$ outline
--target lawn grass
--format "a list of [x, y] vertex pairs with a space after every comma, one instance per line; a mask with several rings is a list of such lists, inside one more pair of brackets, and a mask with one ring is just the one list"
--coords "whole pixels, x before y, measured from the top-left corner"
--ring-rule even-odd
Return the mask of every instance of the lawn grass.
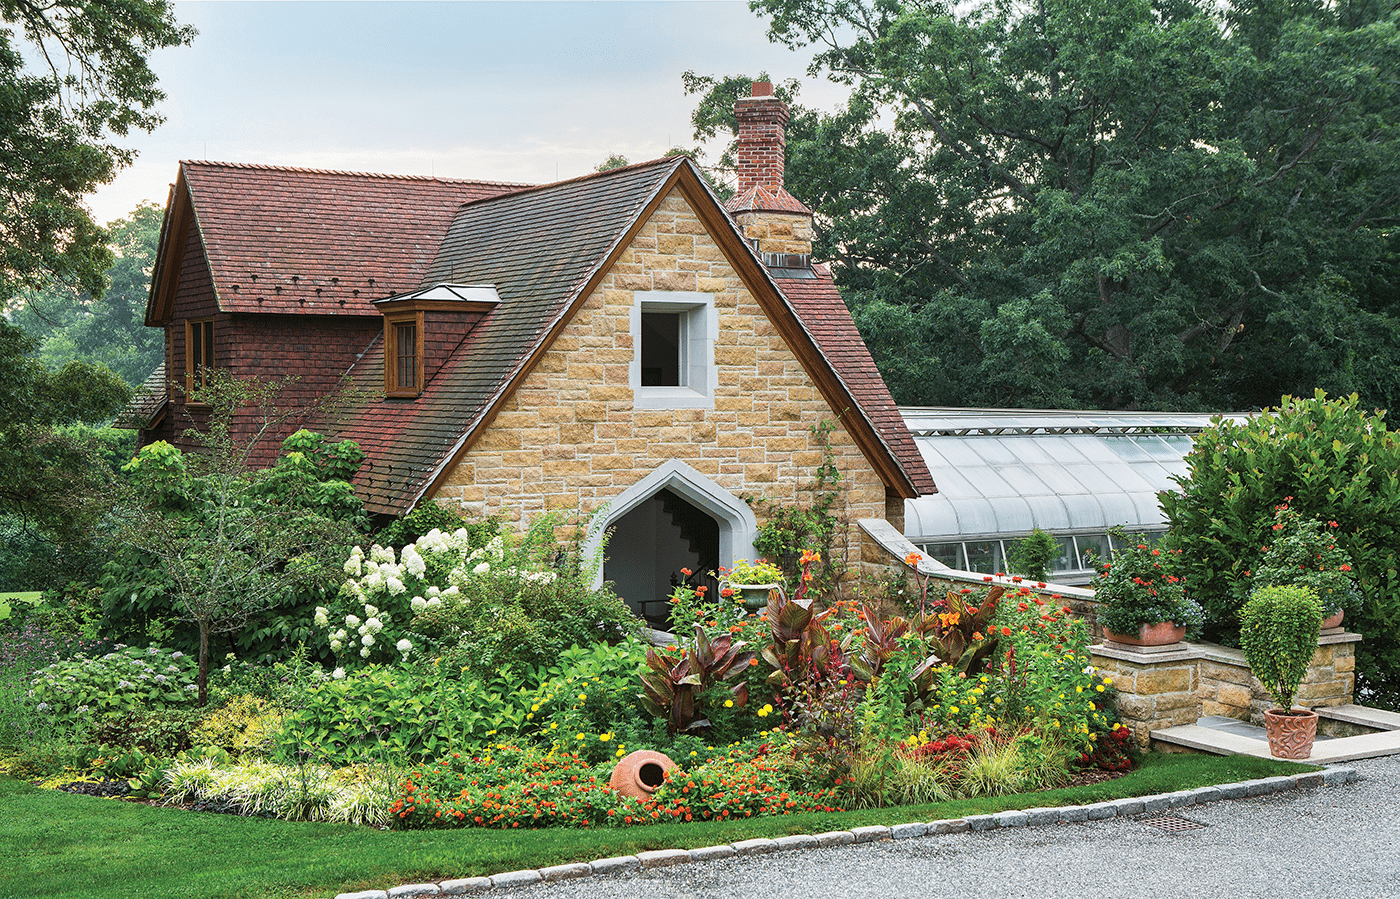
[[308, 899], [359, 889], [384, 889], [397, 884], [482, 875], [670, 847], [692, 848], [752, 838], [839, 830], [864, 825], [925, 821], [1048, 805], [1079, 804], [1313, 770], [1312, 766], [1248, 757], [1149, 754], [1138, 769], [1123, 778], [1089, 786], [1038, 793], [875, 810], [600, 830], [563, 829], [502, 831], [477, 829], [393, 832], [350, 826], [300, 823], [191, 812], [43, 790], [13, 779], [0, 778], [0, 858], [0, 899], [132, 899], [255, 899]]

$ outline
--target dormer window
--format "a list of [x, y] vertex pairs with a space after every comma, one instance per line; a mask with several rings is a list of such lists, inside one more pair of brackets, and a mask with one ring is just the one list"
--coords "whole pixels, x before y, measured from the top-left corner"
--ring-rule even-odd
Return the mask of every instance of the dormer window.
[[439, 284], [431, 287], [378, 300], [374, 304], [384, 317], [385, 394], [390, 397], [411, 398], [419, 396], [438, 369], [477, 323], [500, 303], [499, 297], [492, 285]]
[[423, 379], [422, 311], [405, 316], [386, 316], [385, 391], [388, 396], [417, 396], [421, 391]]

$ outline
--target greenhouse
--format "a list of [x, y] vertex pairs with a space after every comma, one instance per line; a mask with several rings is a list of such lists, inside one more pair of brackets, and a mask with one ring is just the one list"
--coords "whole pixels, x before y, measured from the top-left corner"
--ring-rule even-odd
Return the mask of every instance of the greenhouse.
[[[1171, 477], [1184, 474], [1193, 436], [1209, 426], [1214, 415], [1190, 413], [1004, 410], [903, 407], [901, 412], [938, 486], [938, 493], [905, 501], [905, 536], [924, 552], [951, 568], [986, 573], [1005, 572], [1007, 555], [1015, 541], [1038, 528], [1055, 536], [1062, 550], [1051, 566], [1055, 581], [1080, 585], [1091, 579], [1093, 559], [1106, 557], [1111, 547], [1110, 528], [1118, 525], [1153, 540], [1166, 530], [1156, 494], [1175, 487]], [[1243, 414], [1226, 417], [1243, 421]]]

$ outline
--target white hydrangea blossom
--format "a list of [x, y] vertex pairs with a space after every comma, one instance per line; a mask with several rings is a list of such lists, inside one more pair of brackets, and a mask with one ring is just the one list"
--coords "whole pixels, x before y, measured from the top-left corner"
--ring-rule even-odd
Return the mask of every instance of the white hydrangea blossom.
[[441, 597], [433, 597], [427, 601], [427, 608], [436, 608], [442, 606], [443, 604]]
[[337, 667], [332, 674], [332, 678], [336, 680], [343, 679], [346, 675], [345, 669], [342, 667]]
[[362, 573], [362, 565], [364, 557], [361, 549], [358, 545], [352, 548], [351, 553], [344, 566], [344, 571], [347, 576], [354, 578], [360, 577]]
[[361, 637], [361, 645], [366, 648], [374, 646], [375, 638], [373, 634], [368, 634], [368, 633]]
[[367, 603], [363, 606], [366, 618], [373, 618], [379, 615], [380, 611], [377, 606]]
[[360, 651], [360, 656], [363, 658], [368, 658], [371, 654], [371, 649], [368, 647], [363, 647]]
[[414, 596], [410, 602], [410, 607], [415, 614], [424, 611], [427, 606], [427, 601], [421, 596]]
[[395, 648], [402, 654], [408, 654], [412, 649], [412, 643], [406, 638], [398, 641]]
[[426, 563], [415, 547], [411, 545], [405, 547], [400, 555], [402, 566], [409, 575], [421, 579], [426, 573]]
[[345, 622], [346, 626], [350, 628], [358, 628], [361, 624], [361, 619], [352, 614], [346, 615]]
[[386, 563], [391, 564], [395, 564], [395, 555], [392, 547], [383, 547], [376, 544], [371, 547], [370, 554], [371, 561], [380, 564]]
[[328, 626], [328, 620], [329, 610], [325, 607], [321, 606], [317, 606], [315, 610], [314, 621], [315, 625], [319, 627], [324, 627]]
[[405, 584], [398, 578], [391, 577], [387, 579], [386, 583], [389, 593], [395, 596], [402, 595], [407, 589]]
[[369, 618], [365, 623], [366, 630], [371, 634], [377, 634], [383, 630], [383, 623], [377, 618]]
[[484, 574], [489, 572], [491, 567], [489, 562], [484, 561], [479, 563], [472, 569], [472, 573], [476, 575]]

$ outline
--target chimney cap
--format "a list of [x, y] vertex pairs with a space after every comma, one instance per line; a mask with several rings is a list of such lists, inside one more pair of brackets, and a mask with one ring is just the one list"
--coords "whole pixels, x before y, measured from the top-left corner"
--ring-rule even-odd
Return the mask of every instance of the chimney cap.
[[773, 84], [769, 81], [756, 81], [752, 83], [751, 92], [751, 97], [765, 97], [774, 95]]

